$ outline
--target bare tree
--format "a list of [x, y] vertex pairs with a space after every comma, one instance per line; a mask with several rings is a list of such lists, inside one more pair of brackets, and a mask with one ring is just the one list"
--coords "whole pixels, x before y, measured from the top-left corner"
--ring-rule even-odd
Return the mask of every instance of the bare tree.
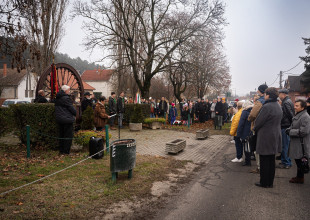
[[24, 34], [22, 27], [22, 20], [24, 19], [25, 9], [33, 4], [33, 0], [0, 0], [0, 52], [2, 55], [1, 59], [7, 59], [7, 56], [11, 58], [10, 62], [12, 67], [16, 67], [18, 71], [25, 68], [26, 62], [25, 55], [24, 57], [26, 51], [28, 47], [28, 43]]
[[45, 68], [46, 68], [51, 64], [53, 56], [54, 55], [62, 37], [64, 30], [63, 26], [65, 21], [65, 11], [68, 4], [68, 0], [34, 0], [34, 3], [25, 9], [25, 26], [30, 45], [30, 51], [40, 51], [31, 57], [35, 68], [35, 72], [40, 76]]
[[229, 74], [229, 68], [227, 64], [226, 58], [223, 54], [221, 45], [218, 45], [218, 42], [213, 40], [210, 38], [201, 37], [195, 39], [192, 43], [192, 48], [193, 54], [192, 59], [192, 63], [194, 67], [192, 78], [191, 77], [192, 82], [195, 86], [198, 98], [201, 98], [208, 92], [227, 90], [230, 85], [231, 77]]
[[[87, 49], [91, 50], [96, 47], [100, 47], [112, 51], [116, 48], [123, 48], [117, 53], [109, 53], [107, 56], [117, 63], [119, 59], [125, 59], [124, 65], [129, 65], [139, 89], [143, 97], [148, 97], [149, 90], [151, 85], [151, 79], [157, 74], [165, 71], [168, 67], [166, 61], [171, 54], [182, 44], [192, 37], [198, 35], [203, 35], [207, 36], [211, 33], [215, 34], [225, 22], [223, 17], [224, 11], [223, 4], [218, 0], [211, 2], [204, 0], [195, 0], [191, 1], [177, 0], [105, 0], [107, 1], [92, 0], [90, 4], [77, 1], [74, 6], [74, 14], [77, 16], [82, 16], [89, 19], [89, 22], [85, 23], [84, 27], [88, 36], [85, 44]], [[165, 49], [168, 44], [168, 50]]]

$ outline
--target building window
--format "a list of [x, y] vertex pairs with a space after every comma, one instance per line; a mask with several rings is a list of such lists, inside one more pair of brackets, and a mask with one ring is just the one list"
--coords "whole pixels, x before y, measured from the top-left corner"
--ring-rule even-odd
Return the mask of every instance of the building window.
[[28, 97], [28, 93], [26, 89], [25, 91], [25, 95], [26, 99]]
[[34, 93], [34, 90], [30, 90], [29, 93], [30, 91], [29, 97], [32, 98]]

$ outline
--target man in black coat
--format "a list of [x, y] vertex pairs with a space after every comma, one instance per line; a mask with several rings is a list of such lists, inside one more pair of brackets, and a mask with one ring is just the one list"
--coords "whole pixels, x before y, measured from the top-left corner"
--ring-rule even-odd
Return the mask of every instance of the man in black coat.
[[89, 92], [85, 92], [84, 95], [84, 97], [81, 103], [81, 109], [83, 113], [87, 108], [88, 106], [93, 107], [93, 105], [90, 93]]
[[64, 84], [61, 88], [60, 92], [57, 93], [55, 103], [55, 114], [56, 122], [58, 123], [59, 127], [59, 148], [60, 154], [69, 154], [71, 149], [73, 134], [73, 123], [75, 122], [76, 110], [73, 106], [72, 100], [69, 94], [70, 94], [70, 87]]
[[[111, 92], [111, 96], [109, 98], [109, 103], [108, 101], [109, 108], [109, 112], [110, 116], [116, 114], [117, 111], [116, 96], [115, 92]], [[111, 130], [115, 130], [116, 128], [114, 127], [115, 117], [111, 117], [109, 120], [110, 128]]]
[[280, 168], [284, 168], [289, 169], [292, 165], [291, 160], [288, 155], [289, 144], [290, 140], [289, 136], [286, 134], [285, 130], [290, 127], [291, 123], [292, 123], [292, 119], [295, 115], [294, 105], [290, 98], [288, 96], [288, 92], [290, 92], [286, 89], [280, 89], [279, 92], [279, 98], [281, 99], [282, 103], [282, 108], [283, 114], [281, 122], [282, 145], [281, 159], [281, 163], [279, 167]]
[[38, 93], [38, 95], [34, 101], [34, 103], [46, 103], [49, 101], [45, 98], [45, 94], [43, 90], [39, 90]]
[[207, 107], [205, 101], [204, 103], [204, 99], [201, 99], [201, 103], [200, 101], [199, 103], [197, 107], [198, 107], [198, 111], [199, 119], [200, 123], [205, 123], [206, 117]]
[[166, 102], [164, 97], [162, 97], [161, 101], [160, 101], [158, 110], [159, 116], [160, 117], [166, 117], [166, 113], [168, 109], [168, 105], [167, 102]]
[[119, 96], [118, 100], [117, 101], [117, 108], [119, 123], [119, 127], [122, 128], [122, 122], [125, 110], [125, 105], [124, 92], [122, 91]]

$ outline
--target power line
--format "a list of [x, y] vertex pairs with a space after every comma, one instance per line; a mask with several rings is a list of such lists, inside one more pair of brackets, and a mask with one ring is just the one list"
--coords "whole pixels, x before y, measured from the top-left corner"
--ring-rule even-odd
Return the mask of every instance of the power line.
[[295, 68], [301, 63], [304, 61], [301, 60], [300, 62], [290, 69], [286, 71], [282, 71], [283, 73], [288, 72]]
[[272, 84], [268, 85], [269, 87], [273, 85], [277, 80], [279, 77], [279, 73], [277, 77]]

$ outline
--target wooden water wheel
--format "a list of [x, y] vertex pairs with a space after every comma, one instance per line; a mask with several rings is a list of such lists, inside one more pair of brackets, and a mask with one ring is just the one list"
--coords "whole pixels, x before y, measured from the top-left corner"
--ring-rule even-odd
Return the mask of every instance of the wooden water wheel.
[[[84, 89], [81, 77], [80, 76], [76, 70], [71, 66], [67, 64], [63, 63], [57, 63], [59, 64], [55, 64], [56, 68], [57, 76], [57, 81], [59, 90], [60, 90], [62, 85], [66, 85], [70, 86], [71, 90], [71, 93], [75, 95], [75, 97], [81, 100], [83, 100], [82, 99], [84, 95]], [[48, 67], [41, 76], [38, 82], [36, 92], [36, 96], [38, 95], [38, 91], [40, 90], [44, 90], [46, 95], [46, 99], [51, 97], [51, 82], [50, 84], [51, 78], [51, 67]]]

